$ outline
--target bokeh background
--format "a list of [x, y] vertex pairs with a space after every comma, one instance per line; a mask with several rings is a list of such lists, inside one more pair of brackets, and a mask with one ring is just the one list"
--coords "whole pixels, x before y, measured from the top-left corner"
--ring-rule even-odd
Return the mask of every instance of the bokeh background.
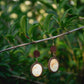
[[[0, 84], [84, 84], [84, 36], [84, 29], [72, 33], [64, 36], [53, 40], [54, 39], [36, 44], [32, 44], [27, 46], [21, 47], [7, 51], [0, 53]], [[1, 50], [17, 45], [46, 38], [60, 34], [79, 27], [84, 26], [84, 0], [0, 0], [0, 50]], [[38, 49], [40, 53], [40, 58], [39, 56], [38, 61], [42, 64], [44, 69], [42, 74], [40, 77], [36, 78], [31, 75], [30, 70], [31, 65], [35, 62], [36, 58], [35, 60], [33, 53], [35, 49]], [[58, 59], [60, 66], [58, 72], [54, 73], [51, 73], [48, 68], [48, 61], [52, 56], [50, 50], [50, 46], [54, 45], [52, 44], [54, 43], [57, 49], [56, 50], [56, 58]]]

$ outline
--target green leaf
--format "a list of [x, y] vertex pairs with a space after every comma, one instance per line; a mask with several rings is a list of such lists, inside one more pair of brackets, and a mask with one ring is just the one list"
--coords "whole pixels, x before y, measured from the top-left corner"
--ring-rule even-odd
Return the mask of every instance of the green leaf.
[[58, 17], [54, 16], [52, 17], [59, 25], [59, 21]]
[[46, 2], [42, 0], [37, 0], [49, 8], [55, 11], [56, 9], [53, 8], [50, 3]]
[[67, 10], [66, 10], [61, 19], [61, 22], [65, 23], [66, 16], [67, 14], [71, 9], [71, 8]]
[[35, 24], [31, 26], [28, 31], [30, 37], [32, 37], [32, 33], [34, 29], [35, 28], [39, 26], [39, 24]]
[[4, 73], [0, 72], [0, 77], [4, 77], [5, 79], [5, 77]]
[[26, 19], [27, 21], [26, 17], [27, 19], [26, 15], [23, 15], [20, 20], [21, 32], [23, 32], [26, 36], [26, 28], [27, 22]]
[[64, 7], [64, 6], [68, 0], [61, 0], [61, 1], [59, 5], [59, 10]]
[[48, 33], [49, 31], [49, 24], [51, 20], [51, 18], [53, 15], [54, 14], [49, 14], [48, 16], [47, 14], [47, 18], [46, 16], [43, 27], [44, 32], [46, 30]]
[[79, 16], [75, 16], [69, 19], [68, 18], [65, 24], [67, 28], [69, 26], [72, 25], [73, 22], [72, 21], [77, 19], [78, 17]]
[[5, 63], [0, 63], [0, 67], [10, 68], [11, 67], [7, 64]]

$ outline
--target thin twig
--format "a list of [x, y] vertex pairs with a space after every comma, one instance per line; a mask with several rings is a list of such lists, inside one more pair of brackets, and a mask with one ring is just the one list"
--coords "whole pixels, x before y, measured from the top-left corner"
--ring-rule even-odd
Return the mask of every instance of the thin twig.
[[84, 18], [83, 17], [79, 17], [80, 20], [84, 20]]
[[11, 47], [0, 51], [0, 53], [6, 51], [20, 47], [32, 44], [34, 44], [45, 41], [52, 39], [53, 39], [66, 35], [71, 33], [75, 31], [77, 31], [84, 28], [84, 26], [77, 28], [67, 32], [60, 34], [56, 36], [53, 36], [49, 38], [39, 40], [28, 43], [21, 44], [16, 46]]
[[[10, 76], [12, 77], [23, 80], [27, 81], [27, 78], [14, 75]], [[33, 84], [33, 83], [38, 84], [45, 84], [43, 83], [38, 81], [34, 81], [29, 79], [28, 81]]]

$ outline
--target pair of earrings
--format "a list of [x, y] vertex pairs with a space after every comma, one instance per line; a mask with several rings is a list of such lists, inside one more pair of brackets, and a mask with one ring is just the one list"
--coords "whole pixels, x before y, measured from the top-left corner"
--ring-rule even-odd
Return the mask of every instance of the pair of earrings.
[[[35, 50], [34, 53], [34, 57], [36, 57], [36, 61], [33, 65], [32, 63], [31, 69], [31, 73], [34, 77], [38, 77], [41, 76], [41, 75], [43, 71], [43, 66], [38, 62], [37, 57], [41, 56], [40, 55], [40, 52], [37, 50]], [[48, 67], [51, 72], [57, 72], [58, 68], [59, 68], [59, 64], [58, 61], [55, 56], [56, 48], [54, 45], [52, 46], [51, 46], [50, 50], [53, 55], [54, 56], [50, 58], [48, 63]]]

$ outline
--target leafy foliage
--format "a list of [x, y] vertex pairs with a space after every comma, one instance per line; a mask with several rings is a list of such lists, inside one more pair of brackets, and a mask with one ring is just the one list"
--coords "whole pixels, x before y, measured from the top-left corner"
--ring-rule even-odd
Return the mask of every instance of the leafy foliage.
[[[32, 45], [22, 47], [8, 51], [1, 53], [0, 54], [0, 84], [10, 84], [14, 82], [16, 84], [23, 84], [21, 83], [28, 84], [37, 84], [43, 82], [41, 83], [52, 84], [58, 83], [61, 84], [76, 84], [74, 83], [81, 84], [83, 81], [84, 65], [84, 29], [81, 30], [60, 38], [54, 39], [52, 42], [52, 39], [48, 41], [42, 42], [35, 45], [36, 44], [30, 44]], [[80, 27], [84, 25], [84, 1], [82, 0], [56, 0], [15, 0], [17, 1], [11, 0], [1, 0], [0, 3], [0, 50], [5, 49], [9, 47], [23, 43], [25, 43], [46, 38], [47, 38], [51, 36], [55, 36], [61, 33]], [[38, 61], [42, 64], [44, 69], [41, 77], [37, 78], [32, 77], [30, 70], [31, 65], [34, 63], [36, 59], [34, 58], [33, 53], [37, 48], [40, 52], [40, 56], [38, 59]], [[52, 56], [50, 52], [50, 46], [52, 46], [53, 42], [57, 48], [56, 52], [56, 56], [59, 61], [60, 65], [59, 69], [57, 73], [51, 73], [48, 69], [48, 61], [51, 56], [52, 58]]]

